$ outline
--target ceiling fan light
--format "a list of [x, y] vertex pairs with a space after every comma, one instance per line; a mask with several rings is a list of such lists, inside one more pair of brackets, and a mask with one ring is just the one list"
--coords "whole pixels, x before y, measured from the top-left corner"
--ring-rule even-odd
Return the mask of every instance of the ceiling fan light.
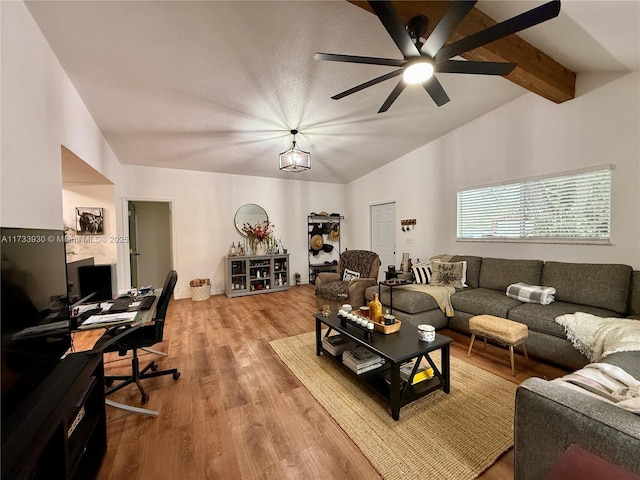
[[412, 64], [405, 68], [403, 75], [403, 80], [408, 84], [418, 84], [424, 82], [433, 76], [434, 70], [433, 66], [431, 63], [424, 61], [420, 61]]

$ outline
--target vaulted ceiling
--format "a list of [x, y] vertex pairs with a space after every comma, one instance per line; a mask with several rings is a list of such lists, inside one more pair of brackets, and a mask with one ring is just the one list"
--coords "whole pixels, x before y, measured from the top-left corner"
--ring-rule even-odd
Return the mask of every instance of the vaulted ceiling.
[[[366, 2], [326, 1], [284, 2], [213, 1], [209, 2], [133, 2], [89, 1], [27, 2], [27, 6], [121, 162], [132, 164], [327, 182], [346, 183], [417, 148], [531, 91], [558, 104], [574, 97], [575, 73], [638, 71], [640, 62], [640, 1], [580, 1], [565, 1], [557, 18], [464, 55], [467, 60], [499, 60], [519, 63], [509, 78], [439, 73], [439, 78], [452, 101], [438, 108], [421, 87], [406, 90], [384, 115], [376, 112], [395, 84], [387, 81], [335, 102], [330, 96], [391, 70], [387, 67], [314, 61], [313, 54], [318, 51], [393, 58], [402, 56]], [[450, 40], [524, 12], [545, 2], [481, 0]], [[298, 128], [298, 145], [312, 153], [312, 169], [301, 174], [279, 172], [277, 155], [290, 145], [289, 129]], [[418, 13], [428, 15], [432, 29], [447, 8], [448, 2], [403, 1], [393, 3], [403, 21]]]

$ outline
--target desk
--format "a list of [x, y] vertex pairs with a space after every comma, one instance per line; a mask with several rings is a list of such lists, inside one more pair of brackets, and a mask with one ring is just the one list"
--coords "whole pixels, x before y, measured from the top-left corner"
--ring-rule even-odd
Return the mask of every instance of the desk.
[[[153, 320], [158, 301], [160, 300], [161, 289], [157, 289], [153, 292], [156, 297], [151, 307], [146, 310], [138, 310], [133, 321], [106, 323], [108, 324], [100, 323], [79, 326], [74, 332], [84, 332], [102, 329], [113, 333], [113, 338], [96, 348], [89, 351], [92, 353], [103, 355], [103, 350], [114, 344], [127, 335]], [[155, 416], [159, 415], [159, 411], [129, 405], [107, 399], [104, 400], [106, 404], [114, 407], [133, 412], [151, 416]], [[168, 355], [163, 352], [157, 351], [150, 348], [144, 348], [145, 351], [163, 356]]]

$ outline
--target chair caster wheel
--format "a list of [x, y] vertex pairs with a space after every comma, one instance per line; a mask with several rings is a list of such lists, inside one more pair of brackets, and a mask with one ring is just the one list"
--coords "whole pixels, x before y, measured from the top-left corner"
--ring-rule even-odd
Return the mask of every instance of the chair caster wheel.
[[145, 393], [145, 394], [142, 395], [141, 399], [141, 403], [144, 404], [148, 403], [149, 399], [149, 395]]
[[152, 371], [156, 371], [158, 369], [158, 365], [154, 363], [151, 364], [150, 368]]
[[107, 387], [111, 387], [113, 385], [114, 381], [113, 379], [105, 378], [105, 386]]
[[177, 372], [173, 373], [173, 379], [176, 380], [180, 377], [180, 372]]

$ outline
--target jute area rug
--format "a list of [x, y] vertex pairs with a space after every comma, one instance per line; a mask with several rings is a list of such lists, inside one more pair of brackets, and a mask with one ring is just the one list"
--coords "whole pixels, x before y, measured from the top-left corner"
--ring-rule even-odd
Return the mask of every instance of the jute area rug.
[[[348, 435], [385, 480], [400, 479], [447, 479], [456, 480], [473, 479], [494, 463], [497, 458], [513, 445], [513, 417], [516, 385], [451, 356], [451, 391], [448, 395], [439, 390], [401, 409], [400, 420], [396, 422], [391, 418], [389, 406], [380, 397], [330, 358], [315, 355], [315, 333], [311, 332], [270, 342], [273, 349], [287, 366]], [[431, 356], [439, 366], [439, 354]]]

